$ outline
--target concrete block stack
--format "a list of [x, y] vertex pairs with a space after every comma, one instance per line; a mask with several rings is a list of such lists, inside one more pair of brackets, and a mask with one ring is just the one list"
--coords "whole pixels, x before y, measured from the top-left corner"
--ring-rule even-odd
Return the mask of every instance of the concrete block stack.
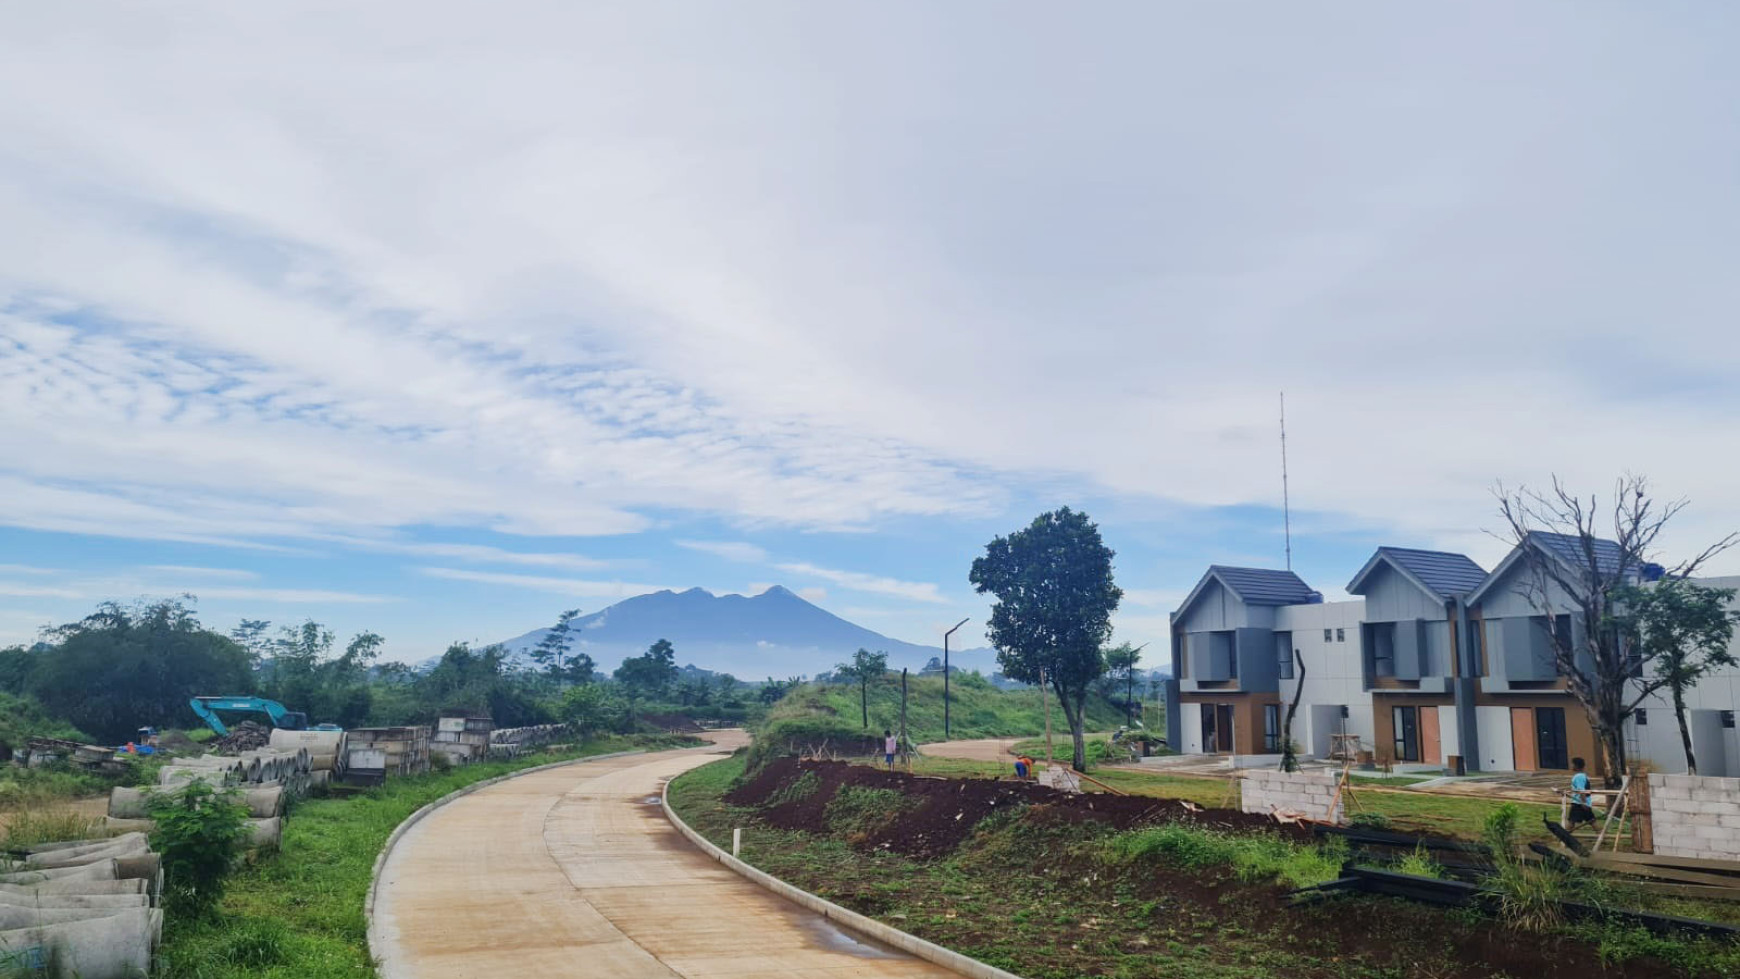
[[570, 728], [563, 724], [548, 724], [495, 730], [490, 734], [489, 755], [497, 757], [515, 757], [523, 753], [558, 742], [568, 736]]
[[1740, 861], [1740, 779], [1698, 776], [1651, 774], [1648, 778], [1649, 806], [1655, 853], [1671, 856]]
[[494, 727], [493, 720], [487, 717], [444, 716], [438, 719], [436, 732], [430, 746], [432, 752], [445, 756], [452, 764], [459, 765], [467, 764], [483, 759], [488, 753]]
[[162, 913], [158, 906], [162, 881], [161, 862], [142, 832], [117, 837], [30, 846], [11, 858], [0, 858], [0, 973], [42, 975], [56, 979], [135, 979], [148, 974], [162, 931]]
[[1244, 812], [1266, 814], [1297, 814], [1313, 820], [1339, 825], [1345, 823], [1345, 800], [1336, 794], [1337, 779], [1333, 774], [1293, 773], [1274, 771], [1250, 771], [1241, 776], [1241, 806]]
[[427, 773], [430, 766], [430, 730], [426, 727], [385, 727], [381, 728], [357, 728], [347, 732], [346, 757], [344, 782], [355, 785], [380, 785], [390, 776], [402, 776]]

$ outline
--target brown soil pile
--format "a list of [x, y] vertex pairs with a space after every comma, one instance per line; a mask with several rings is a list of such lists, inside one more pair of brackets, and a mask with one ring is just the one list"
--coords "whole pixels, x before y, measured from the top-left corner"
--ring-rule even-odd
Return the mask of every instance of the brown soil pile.
[[[1215, 808], [1193, 813], [1177, 800], [1103, 794], [1072, 795], [1032, 783], [979, 778], [953, 779], [911, 775], [841, 762], [803, 762], [790, 757], [773, 760], [724, 798], [729, 804], [758, 808], [762, 819], [778, 828], [827, 833], [826, 810], [840, 788], [847, 785], [897, 790], [909, 801], [910, 809], [857, 841], [866, 847], [887, 849], [915, 857], [937, 857], [955, 850], [984, 818], [1025, 806], [1043, 807], [1049, 816], [1071, 822], [1095, 821], [1119, 829], [1177, 821], [1225, 831], [1271, 833], [1301, 842], [1310, 842], [1313, 834], [1303, 826], [1279, 826], [1265, 816]], [[816, 788], [804, 797], [770, 806], [766, 803], [808, 773], [815, 776]]]

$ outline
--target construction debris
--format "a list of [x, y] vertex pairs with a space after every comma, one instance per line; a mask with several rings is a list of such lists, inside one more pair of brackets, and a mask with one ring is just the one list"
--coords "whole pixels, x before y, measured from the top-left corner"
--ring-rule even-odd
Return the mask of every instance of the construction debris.
[[252, 721], [243, 721], [229, 727], [229, 734], [208, 744], [209, 749], [219, 754], [237, 755], [267, 747], [271, 742], [272, 729]]

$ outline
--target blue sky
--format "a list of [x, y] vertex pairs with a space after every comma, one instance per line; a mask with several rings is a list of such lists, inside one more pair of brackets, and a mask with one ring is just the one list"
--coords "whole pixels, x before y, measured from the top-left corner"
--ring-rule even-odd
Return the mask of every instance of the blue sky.
[[0, 643], [85, 614], [96, 601], [192, 592], [214, 626], [250, 617], [383, 632], [391, 658], [420, 659], [455, 639], [496, 640], [649, 588], [748, 591], [779, 582], [868, 627], [917, 643], [986, 608], [964, 579], [984, 541], [1064, 502], [1089, 510], [1119, 555], [1120, 636], [1163, 651], [1165, 615], [1208, 563], [1281, 564], [1276, 395], [1287, 392], [1297, 570], [1333, 596], [1378, 542], [1464, 550], [1489, 566], [1500, 554], [1490, 487], [1563, 477], [1592, 493], [1628, 469], [1693, 502], [1665, 543], [1691, 549], [1740, 523], [1733, 500], [1740, 145], [1735, 15], [1727, 5], [1471, 4], [1445, 9], [1105, 3], [1064, 12], [1050, 4], [525, 4], [501, 7], [334, 5], [316, 15], [229, 4], [87, 13], [46, 4], [12, 10], [0, 39]]

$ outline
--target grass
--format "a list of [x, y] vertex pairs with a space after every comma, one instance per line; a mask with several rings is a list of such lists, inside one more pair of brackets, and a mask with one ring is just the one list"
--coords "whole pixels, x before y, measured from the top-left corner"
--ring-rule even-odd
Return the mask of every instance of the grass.
[[674, 744], [673, 738], [641, 738], [596, 740], [572, 750], [476, 764], [440, 773], [390, 780], [382, 787], [340, 797], [305, 800], [284, 826], [280, 852], [233, 875], [216, 918], [209, 920], [169, 920], [161, 952], [161, 979], [328, 979], [375, 976], [367, 948], [363, 904], [376, 857], [393, 829], [415, 810], [465, 785], [533, 766], [638, 747]]
[[[1501, 974], [1459, 957], [1497, 926], [1473, 911], [1449, 911], [1397, 900], [1352, 896], [1305, 907], [1277, 906], [1263, 895], [1337, 878], [1346, 851], [1170, 824], [1119, 833], [1097, 824], [1021, 816], [986, 820], [962, 848], [939, 860], [919, 861], [883, 850], [860, 852], [850, 845], [858, 824], [848, 815], [874, 811], [881, 799], [836, 800], [842, 819], [829, 818], [828, 833], [785, 832], [759, 821], [756, 810], [726, 805], [720, 798], [742, 775], [742, 755], [687, 772], [671, 783], [671, 804], [690, 825], [723, 846], [736, 826], [744, 831], [744, 858], [764, 871], [864, 914], [1031, 979], [1056, 979], [1086, 975], [1125, 977], [1164, 975], [1181, 979], [1256, 979], [1282, 975], [1297, 979], [1418, 979]], [[1515, 938], [1521, 948], [1568, 940], [1581, 941], [1618, 971], [1639, 957], [1659, 958], [1692, 975], [1740, 975], [1740, 943], [1655, 938], [1646, 932], [1606, 923], [1559, 925], [1544, 920], [1545, 936]], [[1535, 807], [1517, 805], [1506, 821], [1508, 839], [1526, 839]], [[1148, 787], [1225, 793], [1222, 780], [1180, 778]], [[1415, 852], [1394, 869], [1426, 877], [1443, 873], [1425, 853]], [[1488, 817], [1458, 808], [1453, 817], [1477, 840]], [[1337, 936], [1363, 932], [1363, 944], [1351, 949]], [[1613, 894], [1606, 906], [1636, 906]], [[1445, 798], [1463, 805], [1483, 800]], [[1483, 803], [1488, 815], [1500, 806]]]
[[[977, 674], [955, 674], [950, 681], [949, 736], [956, 740], [1034, 735], [1044, 730], [1044, 709], [1038, 690], [1002, 690]], [[795, 689], [769, 711], [767, 723], [794, 716], [823, 715], [837, 720], [842, 733], [880, 736], [882, 731], [900, 729], [900, 681], [896, 675], [886, 681], [869, 685], [869, 726], [863, 725], [857, 685], [807, 683]], [[916, 744], [937, 741], [944, 738], [943, 680], [940, 676], [908, 676], [907, 733]], [[1085, 728], [1090, 731], [1111, 730], [1124, 722], [1124, 713], [1096, 695], [1089, 694]], [[1055, 702], [1052, 710], [1054, 730], [1061, 729], [1066, 742], [1069, 734]]]
[[0, 850], [16, 849], [42, 843], [95, 838], [108, 835], [102, 818], [89, 816], [64, 808], [42, 807], [19, 811], [8, 818], [0, 835]]

